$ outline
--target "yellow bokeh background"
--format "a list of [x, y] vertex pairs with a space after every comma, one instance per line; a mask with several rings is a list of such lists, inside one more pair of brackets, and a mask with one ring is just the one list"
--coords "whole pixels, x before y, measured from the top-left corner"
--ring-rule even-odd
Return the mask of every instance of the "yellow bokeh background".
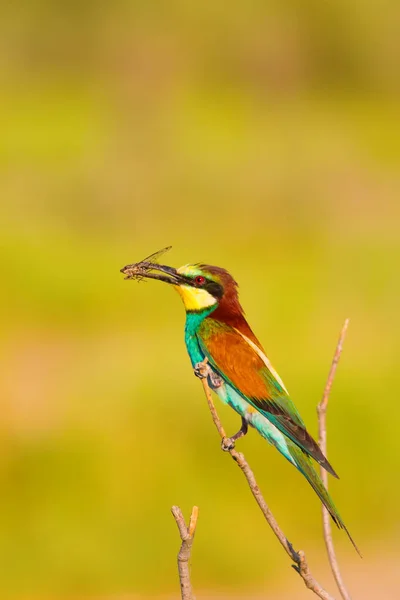
[[[360, 561], [343, 533], [333, 531], [340, 562], [355, 598], [398, 598], [399, 479], [399, 401], [400, 127], [399, 112], [400, 78], [399, 6], [397, 2], [248, 2], [214, 3], [124, 1], [67, 3], [34, 0], [5, 6], [1, 20], [0, 97], [1, 290], [0, 387], [0, 596], [8, 600], [177, 598], [179, 594], [175, 560], [179, 539], [169, 508], [178, 503], [187, 517], [194, 503], [201, 508], [192, 560], [192, 579], [198, 598], [310, 598], [263, 520], [237, 468], [221, 451], [199, 382], [193, 376], [183, 342], [184, 310], [177, 295], [161, 284], [125, 282], [118, 269], [172, 243], [165, 261], [173, 266], [200, 261], [225, 267], [237, 278], [248, 318], [312, 431], [316, 435], [316, 410], [343, 319], [352, 319], [329, 407], [329, 458], [342, 479], [329, 483], [340, 512], [365, 557]], [[252, 431], [237, 447], [246, 454], [269, 504], [294, 547], [305, 549], [315, 574], [333, 591], [322, 538], [319, 501], [300, 475]], [[221, 405], [220, 413], [229, 434], [237, 430], [239, 417]]]

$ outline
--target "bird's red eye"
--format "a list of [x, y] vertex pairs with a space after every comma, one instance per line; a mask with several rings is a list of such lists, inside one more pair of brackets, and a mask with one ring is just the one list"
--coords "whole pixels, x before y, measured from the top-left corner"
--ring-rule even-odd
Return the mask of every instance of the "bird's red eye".
[[194, 280], [196, 284], [201, 285], [203, 285], [204, 284], [206, 280], [205, 277], [201, 276], [196, 276]]

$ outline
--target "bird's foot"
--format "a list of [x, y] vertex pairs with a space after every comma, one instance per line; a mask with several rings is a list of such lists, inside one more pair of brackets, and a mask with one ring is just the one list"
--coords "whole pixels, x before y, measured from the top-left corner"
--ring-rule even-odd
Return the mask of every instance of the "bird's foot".
[[221, 448], [224, 452], [228, 452], [234, 449], [235, 447], [235, 441], [231, 438], [227, 437], [223, 437], [221, 443]]
[[211, 371], [211, 370], [208, 364], [203, 362], [200, 362], [195, 364], [194, 369], [194, 375], [200, 379], [204, 379], [206, 378], [210, 375]]
[[221, 443], [221, 447], [223, 451], [229, 451], [235, 449], [235, 441], [246, 435], [248, 430], [248, 424], [246, 420], [242, 416], [242, 424], [241, 428], [237, 433], [230, 437], [224, 437]]
[[194, 375], [201, 379], [209, 378], [210, 386], [214, 389], [221, 387], [223, 383], [222, 378], [213, 371], [210, 367], [208, 363], [203, 362], [195, 363], [194, 370]]
[[221, 387], [223, 384], [223, 380], [220, 376], [210, 369], [209, 376], [210, 381], [211, 385], [214, 389]]

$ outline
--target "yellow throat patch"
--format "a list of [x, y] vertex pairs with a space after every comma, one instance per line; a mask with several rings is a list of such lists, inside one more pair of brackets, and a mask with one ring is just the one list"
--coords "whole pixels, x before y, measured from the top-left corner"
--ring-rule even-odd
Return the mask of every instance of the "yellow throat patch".
[[[183, 301], [186, 311], [197, 311], [212, 306], [217, 303], [217, 300], [208, 292], [204, 289], [193, 287], [189, 285], [176, 285], [175, 288], [181, 297]], [[177, 269], [177, 272], [183, 275], [194, 276], [202, 274], [196, 266], [192, 265], [186, 265]]]

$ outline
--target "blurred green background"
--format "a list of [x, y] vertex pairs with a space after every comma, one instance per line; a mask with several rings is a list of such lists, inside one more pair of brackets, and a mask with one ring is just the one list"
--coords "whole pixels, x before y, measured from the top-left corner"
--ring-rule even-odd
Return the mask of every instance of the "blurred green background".
[[[166, 285], [124, 282], [118, 268], [172, 243], [173, 249], [165, 261], [174, 266], [200, 261], [227, 267], [239, 281], [246, 314], [315, 435], [317, 406], [344, 317], [352, 318], [329, 409], [329, 455], [342, 480], [330, 482], [335, 501], [365, 557], [361, 562], [343, 533], [333, 532], [345, 576], [357, 598], [398, 598], [399, 480], [399, 406], [400, 122], [399, 118], [400, 70], [399, 3], [394, 1], [262, 2], [91, 2], [18, 1], [3, 7], [0, 28], [1, 359], [0, 400], [0, 597], [45, 599], [179, 597], [175, 557], [180, 542], [169, 508], [178, 503], [188, 516], [193, 503], [201, 508], [191, 570], [198, 597], [310, 598], [265, 524], [238, 470], [222, 452], [199, 383], [193, 376], [183, 343], [184, 312], [179, 299]], [[322, 538], [319, 503], [310, 486], [272, 449], [252, 432], [237, 445], [248, 457], [272, 510], [295, 547], [306, 550], [315, 573], [333, 591]], [[220, 411], [228, 432], [237, 431], [238, 417], [223, 406]]]

